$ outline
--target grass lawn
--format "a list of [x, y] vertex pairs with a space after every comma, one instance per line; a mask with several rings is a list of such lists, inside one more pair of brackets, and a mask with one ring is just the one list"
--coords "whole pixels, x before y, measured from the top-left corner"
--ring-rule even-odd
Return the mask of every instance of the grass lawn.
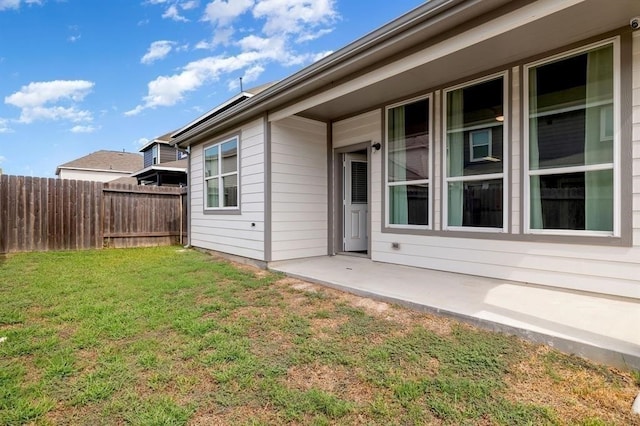
[[630, 406], [640, 386], [640, 376], [604, 367], [508, 336], [486, 332], [461, 323], [362, 298], [271, 273], [214, 259], [209, 255], [176, 247], [20, 254], [0, 258], [0, 424], [67, 424], [200, 425], [223, 424], [504, 424], [575, 424], [579, 425], [640, 424], [640, 416], [631, 416]]

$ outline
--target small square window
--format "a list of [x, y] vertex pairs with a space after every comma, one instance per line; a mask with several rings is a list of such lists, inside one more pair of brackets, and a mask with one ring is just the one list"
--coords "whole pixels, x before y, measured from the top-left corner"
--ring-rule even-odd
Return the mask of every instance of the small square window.
[[491, 129], [483, 129], [481, 130], [471, 131], [469, 135], [470, 157], [470, 161], [474, 162], [479, 161], [486, 161], [492, 156]]

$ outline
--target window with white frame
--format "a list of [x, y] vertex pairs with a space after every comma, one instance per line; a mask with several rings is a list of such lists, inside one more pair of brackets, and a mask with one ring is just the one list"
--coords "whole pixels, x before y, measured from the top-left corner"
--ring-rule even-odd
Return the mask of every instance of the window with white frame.
[[155, 165], [159, 163], [159, 148], [158, 144], [154, 144], [152, 148], [152, 164]]
[[491, 157], [492, 147], [491, 141], [492, 129], [483, 129], [469, 132], [469, 145], [470, 161], [474, 162], [481, 161], [485, 161]]
[[618, 42], [609, 42], [525, 66], [527, 93], [525, 103], [527, 122], [527, 151], [528, 159], [525, 163], [527, 177], [528, 231], [534, 233], [559, 233], [595, 235], [614, 235], [616, 230], [615, 220], [619, 195], [616, 182], [618, 148], [619, 141], [615, 131], [614, 108], [616, 96], [616, 77], [614, 60]]
[[506, 79], [503, 73], [484, 80], [445, 90], [445, 147], [444, 153], [446, 169], [445, 177], [446, 229], [504, 230], [506, 211], [504, 207], [505, 201], [506, 150], [505, 141], [504, 111]]
[[238, 147], [239, 143], [238, 137], [234, 137], [206, 148], [204, 150], [204, 173], [205, 209], [237, 209], [239, 206], [239, 193], [238, 189], [239, 173]]
[[386, 125], [387, 129], [386, 158], [387, 162], [386, 175], [387, 225], [391, 227], [416, 227], [429, 228], [430, 222], [430, 98], [426, 97], [421, 99], [410, 101], [401, 105], [391, 106], [386, 109]]

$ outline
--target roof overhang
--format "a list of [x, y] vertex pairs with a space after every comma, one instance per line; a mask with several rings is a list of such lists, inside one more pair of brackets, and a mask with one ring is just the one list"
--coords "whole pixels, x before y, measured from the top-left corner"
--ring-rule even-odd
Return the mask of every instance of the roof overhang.
[[245, 100], [254, 96], [253, 93], [243, 91], [204, 114], [171, 134], [171, 138], [175, 138], [185, 133], [221, 113], [232, 108]]
[[154, 165], [145, 168], [133, 173], [131, 173], [130, 177], [137, 177], [148, 173], [154, 171], [162, 171], [180, 173], [187, 173], [187, 168], [171, 167], [167, 167], [158, 165]]
[[174, 134], [173, 143], [183, 148], [199, 143], [257, 117], [267, 115], [271, 122], [295, 115], [299, 115], [327, 122], [343, 118], [466, 78], [530, 58], [607, 32], [628, 28], [629, 19], [640, 12], [640, 0], [616, 0], [616, 7], [612, 7], [610, 0], [432, 0], [353, 43], [237, 105]]
[[60, 171], [63, 170], [87, 171], [92, 172], [110, 173], [117, 174], [122, 174], [127, 175], [133, 172], [129, 171], [112, 169], [85, 168], [79, 167], [57, 166], [55, 175], [59, 175]]
[[155, 144], [159, 144], [168, 145], [171, 143], [169, 141], [158, 139], [154, 139], [148, 142], [139, 149], [139, 152], [144, 152], [146, 149]]

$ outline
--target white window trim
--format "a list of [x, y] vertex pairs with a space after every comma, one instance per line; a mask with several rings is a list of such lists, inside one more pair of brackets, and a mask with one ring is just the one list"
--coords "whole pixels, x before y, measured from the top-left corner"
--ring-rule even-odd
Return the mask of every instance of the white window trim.
[[[618, 36], [570, 50], [523, 65], [523, 134], [524, 138], [523, 159], [523, 174], [524, 178], [523, 187], [523, 206], [524, 234], [574, 236], [621, 237], [621, 188], [620, 165], [621, 139], [620, 130], [621, 113], [620, 108], [620, 93], [621, 89], [620, 74], [620, 38]], [[605, 163], [594, 165], [563, 167], [535, 170], [529, 170], [529, 116], [529, 69], [591, 50], [608, 44], [613, 44], [613, 121], [613, 163]], [[613, 232], [585, 230], [532, 229], [530, 225], [530, 176], [550, 174], [559, 174], [603, 170], [613, 169]]]
[[[385, 107], [384, 116], [384, 152], [385, 172], [384, 179], [385, 189], [384, 206], [385, 228], [396, 229], [427, 230], [433, 229], [433, 205], [434, 201], [433, 192], [433, 165], [432, 158], [434, 146], [433, 145], [433, 97], [431, 93], [426, 95], [412, 98]], [[428, 100], [429, 113], [427, 118], [429, 131], [428, 140], [429, 147], [427, 160], [429, 172], [428, 179], [396, 182], [389, 182], [389, 173], [388, 158], [389, 154], [388, 125], [388, 111], [393, 108], [424, 100]], [[390, 211], [389, 204], [390, 200], [389, 189], [392, 186], [407, 186], [411, 184], [428, 184], [428, 225], [391, 224], [389, 215]]]
[[[203, 147], [202, 155], [203, 159], [203, 204], [205, 211], [240, 211], [240, 205], [241, 196], [240, 191], [240, 139], [238, 136], [234, 136]], [[218, 179], [219, 197], [220, 204], [223, 204], [224, 198], [224, 194], [223, 177], [232, 176], [237, 175], [238, 195], [237, 193], [238, 206], [229, 206], [211, 207], [207, 206], [208, 199], [207, 188], [207, 180]], [[221, 173], [222, 167], [221, 146], [226, 143], [230, 142], [235, 140], [237, 153], [236, 158], [236, 171], [234, 172]], [[206, 174], [206, 150], [218, 146], [218, 174], [207, 177]]]
[[[510, 158], [509, 117], [508, 105], [511, 101], [509, 82], [509, 70], [499, 72], [444, 89], [442, 96], [443, 104], [442, 115], [443, 131], [444, 137], [441, 144], [442, 158], [442, 185], [441, 194], [443, 230], [448, 231], [482, 232], [489, 233], [508, 233], [509, 205], [509, 188], [508, 175]], [[452, 91], [500, 78], [501, 76], [503, 80], [503, 120], [495, 125], [503, 125], [503, 151], [502, 155], [503, 167], [503, 172], [499, 173], [456, 177], [447, 177], [447, 157], [448, 149], [447, 140], [448, 136], [447, 123], [447, 94]], [[494, 180], [499, 178], [503, 180], [503, 228], [486, 227], [454, 226], [448, 225], [448, 182], [461, 181]]]

